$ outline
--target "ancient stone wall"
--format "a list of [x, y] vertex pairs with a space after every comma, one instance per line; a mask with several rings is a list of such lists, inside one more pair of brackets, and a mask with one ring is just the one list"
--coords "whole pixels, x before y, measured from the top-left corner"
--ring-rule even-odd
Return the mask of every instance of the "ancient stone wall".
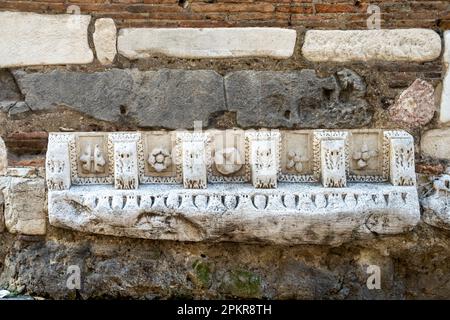
[[[0, 137], [0, 202], [0, 289], [50, 298], [320, 298], [450, 298], [450, 92], [448, 65], [450, 58], [450, 5], [448, 1], [179, 1], [173, 0], [43, 1], [0, 1]], [[376, 266], [381, 271], [381, 290], [367, 287], [368, 266]], [[68, 271], [73, 265], [81, 270], [81, 288], [67, 287]], [[210, 161], [200, 166], [188, 160], [205, 155]], [[226, 135], [233, 136], [234, 145], [221, 142]], [[222, 164], [218, 159], [233, 159], [232, 164]]]

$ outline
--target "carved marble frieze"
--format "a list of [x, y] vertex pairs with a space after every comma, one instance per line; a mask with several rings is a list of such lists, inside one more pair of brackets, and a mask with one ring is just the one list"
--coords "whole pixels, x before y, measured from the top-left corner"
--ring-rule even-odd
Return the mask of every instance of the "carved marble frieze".
[[404, 131], [362, 130], [235, 130], [68, 133], [50, 133], [46, 164], [49, 218], [52, 225], [93, 233], [154, 239], [165, 239], [185, 241], [255, 241], [281, 243], [338, 243], [350, 238], [372, 234], [390, 234], [404, 231], [414, 226], [420, 217], [414, 170], [414, 145], [412, 137]]

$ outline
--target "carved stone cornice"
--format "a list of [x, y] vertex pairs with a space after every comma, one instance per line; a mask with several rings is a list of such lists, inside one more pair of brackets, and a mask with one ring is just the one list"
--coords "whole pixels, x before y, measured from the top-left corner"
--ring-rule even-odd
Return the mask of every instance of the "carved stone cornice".
[[[323, 130], [235, 130], [122, 132], [106, 133], [50, 133], [46, 164], [47, 173], [49, 220], [52, 225], [93, 233], [154, 239], [167, 239], [185, 241], [256, 241], [280, 243], [338, 243], [354, 237], [402, 232], [414, 226], [420, 218], [418, 199], [415, 183], [413, 137], [402, 131], [362, 130], [327, 131]], [[101, 165], [95, 170], [80, 170], [80, 164], [86, 169], [86, 161], [96, 161]], [[88, 146], [95, 145], [95, 154], [91, 150]]]

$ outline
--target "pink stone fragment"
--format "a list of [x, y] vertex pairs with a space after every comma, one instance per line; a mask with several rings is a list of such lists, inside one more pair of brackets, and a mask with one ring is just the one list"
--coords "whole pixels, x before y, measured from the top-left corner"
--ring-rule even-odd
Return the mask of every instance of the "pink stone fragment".
[[429, 83], [421, 79], [416, 79], [413, 84], [401, 93], [397, 100], [389, 109], [389, 114], [394, 122], [399, 122], [409, 127], [415, 127], [422, 126], [430, 122], [433, 117], [436, 110], [435, 103], [433, 86]]

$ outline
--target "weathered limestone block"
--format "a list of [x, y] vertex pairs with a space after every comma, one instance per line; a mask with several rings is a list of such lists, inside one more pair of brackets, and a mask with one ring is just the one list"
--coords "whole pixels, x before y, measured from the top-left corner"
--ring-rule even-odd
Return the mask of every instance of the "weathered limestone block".
[[443, 159], [450, 160], [450, 128], [445, 128], [443, 129], [435, 129], [427, 131], [424, 133], [421, 139], [421, 151], [423, 155], [439, 159]]
[[445, 229], [450, 230], [450, 174], [444, 174], [436, 179], [433, 183], [433, 193], [429, 196], [423, 199], [422, 199], [421, 203], [424, 209], [423, 216], [423, 220], [427, 223], [434, 226]]
[[200, 70], [191, 71], [187, 70], [174, 70], [164, 69], [157, 71], [146, 71], [113, 69], [108, 71], [88, 73], [56, 70], [48, 73], [28, 73], [16, 71], [14, 74], [27, 103], [32, 111], [47, 110], [54, 110], [56, 106], [65, 106], [101, 120], [112, 121], [122, 121], [126, 119], [142, 127], [163, 127], [175, 129], [184, 128], [192, 128], [194, 121], [201, 121], [207, 125], [211, 114], [226, 111], [224, 90], [222, 77], [214, 71]]
[[4, 207], [4, 199], [3, 192], [0, 192], [0, 233], [4, 231], [5, 230]]
[[[283, 243], [315, 243], [334, 244], [375, 233], [380, 235], [399, 233], [410, 229], [418, 222], [420, 215], [415, 179], [412, 137], [403, 131], [361, 130], [346, 131], [306, 130], [255, 130], [222, 132], [218, 130], [176, 132], [174, 142], [171, 133], [160, 131], [104, 133], [60, 133], [50, 134], [48, 160], [55, 151], [60, 159], [70, 159], [71, 188], [50, 189], [48, 194], [49, 220], [52, 225], [87, 232], [120, 236], [187, 241], [239, 241]], [[358, 169], [350, 169], [350, 154], [357, 154]], [[234, 165], [213, 170], [223, 164], [223, 156], [232, 161]], [[68, 141], [64, 148], [55, 148], [50, 145]], [[238, 151], [243, 162], [240, 166], [235, 165]], [[54, 174], [47, 171], [47, 180], [54, 180]], [[361, 148], [361, 140], [368, 142], [369, 146]], [[177, 169], [170, 168], [172, 161]], [[367, 161], [366, 165], [361, 165], [361, 160]], [[171, 162], [165, 162], [170, 155]]]
[[95, 21], [95, 31], [93, 34], [93, 39], [97, 58], [100, 62], [100, 63], [105, 65], [110, 64], [113, 62], [117, 52], [116, 47], [116, 38], [117, 30], [113, 19], [109, 18], [100, 18]]
[[5, 230], [4, 215], [4, 202], [3, 195], [0, 195], [1, 197], [0, 206], [0, 233], [1, 233]]
[[416, 79], [411, 86], [401, 93], [396, 102], [389, 109], [389, 114], [392, 120], [406, 125], [412, 127], [418, 127], [427, 124], [433, 118], [436, 107], [435, 106], [434, 89], [431, 84], [421, 79]]
[[305, 69], [297, 72], [249, 71], [232, 72], [224, 77], [228, 109], [237, 113], [237, 123], [243, 127], [261, 126], [274, 128], [279, 127], [296, 127], [309, 128], [320, 127], [335, 128], [344, 127], [351, 128], [360, 127], [371, 122], [373, 112], [364, 97], [366, 92], [366, 86], [361, 78], [355, 73], [348, 69], [341, 70], [331, 77], [319, 78], [313, 70]]
[[45, 15], [32, 13], [12, 12], [0, 12], [0, 20], [2, 23], [2, 31], [0, 35], [0, 68], [34, 65], [79, 64], [86, 64], [93, 62], [93, 54], [88, 44], [88, 26], [91, 18], [87, 15]]
[[327, 62], [372, 61], [376, 60], [387, 61], [430, 61], [439, 57], [441, 52], [441, 40], [438, 34], [432, 30], [426, 29], [381, 29], [378, 30], [307, 30], [305, 37], [302, 52], [306, 59], [317, 62]]
[[444, 52], [443, 57], [444, 64], [446, 68], [446, 74], [443, 81], [443, 86], [441, 98], [440, 113], [440, 121], [445, 123], [450, 121], [450, 31], [444, 31], [444, 43], [445, 48]]
[[46, 232], [46, 200], [45, 183], [44, 179], [36, 177], [34, 178], [12, 177], [2, 177], [0, 183], [3, 192], [4, 202], [4, 207], [5, 223], [6, 227], [9, 232], [30, 235], [44, 235]]
[[7, 171], [8, 164], [7, 153], [7, 149], [5, 144], [2, 138], [0, 136], [0, 176], [5, 175]]
[[364, 237], [376, 232], [378, 235], [400, 233], [410, 229], [419, 221], [420, 215], [416, 187], [399, 188], [382, 185], [357, 185], [347, 188], [323, 188], [315, 184], [307, 185], [279, 184], [278, 189], [255, 189], [249, 185], [219, 184], [203, 189], [185, 189], [164, 185], [142, 185], [139, 190], [126, 192], [107, 186], [98, 186], [90, 188], [74, 187], [69, 191], [52, 191], [49, 195], [49, 218], [52, 225], [86, 232], [152, 239], [161, 239], [185, 241], [232, 241], [263, 242], [289, 244], [300, 243], [323, 243], [336, 244], [347, 241], [354, 237]]
[[131, 28], [120, 30], [118, 38], [118, 49], [119, 53], [130, 59], [147, 58], [159, 54], [182, 58], [222, 58], [255, 56], [262, 57], [287, 58], [293, 55], [296, 39], [296, 30], [273, 28]]

